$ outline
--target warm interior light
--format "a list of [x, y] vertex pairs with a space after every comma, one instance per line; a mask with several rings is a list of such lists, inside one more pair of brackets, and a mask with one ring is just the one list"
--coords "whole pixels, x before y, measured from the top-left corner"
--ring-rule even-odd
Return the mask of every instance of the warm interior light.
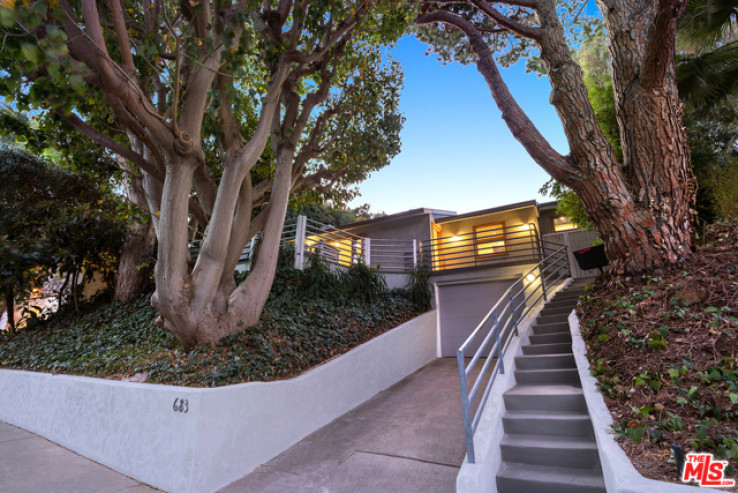
[[526, 280], [529, 282], [531, 282], [535, 281], [536, 277], [531, 273], [526, 276]]
[[524, 224], [520, 226], [520, 230], [522, 231], [526, 231], [530, 230], [530, 225], [528, 224]]
[[449, 239], [450, 242], [456, 242], [461, 241], [462, 238], [459, 236], [454, 236]]

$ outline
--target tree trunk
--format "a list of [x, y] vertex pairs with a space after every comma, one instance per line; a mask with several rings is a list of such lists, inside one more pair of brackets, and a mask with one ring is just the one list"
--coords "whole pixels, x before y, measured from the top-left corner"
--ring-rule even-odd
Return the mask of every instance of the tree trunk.
[[551, 102], [561, 119], [570, 149], [569, 156], [562, 156], [552, 148], [516, 102], [500, 75], [490, 48], [479, 30], [469, 20], [445, 11], [435, 11], [419, 18], [419, 24], [442, 22], [463, 30], [477, 59], [477, 67], [485, 79], [508, 127], [536, 162], [554, 178], [573, 189], [580, 198], [585, 209], [604, 241], [612, 272], [618, 275], [629, 275], [660, 268], [667, 264], [684, 260], [693, 249], [692, 216], [695, 188], [688, 160], [686, 136], [681, 120], [681, 104], [677, 96], [674, 69], [676, 23], [686, 4], [684, 0], [652, 2], [624, 2], [616, 0], [598, 0], [609, 35], [618, 121], [620, 125], [624, 163], [618, 162], [608, 141], [597, 124], [597, 119], [589, 100], [581, 69], [572, 59], [554, 0], [539, 0], [535, 8], [539, 27], [532, 29], [510, 23], [510, 29], [519, 29], [518, 34], [536, 40], [552, 87]]
[[8, 331], [11, 335], [15, 333], [16, 328], [15, 323], [14, 313], [15, 309], [14, 301], [14, 295], [13, 291], [9, 289], [6, 293], [7, 320], [7, 325]]
[[[155, 230], [152, 220], [148, 219], [145, 223], [135, 223], [129, 227], [128, 233], [122, 249], [116, 278], [115, 299], [124, 302], [129, 302], [137, 297], [146, 290], [149, 284], [153, 266], [151, 265], [153, 257], [156, 240]], [[147, 203], [142, 178], [133, 177], [123, 181], [128, 200], [142, 210], [147, 210]]]
[[146, 290], [150, 283], [154, 250], [156, 240], [152, 223], [149, 219], [146, 224], [136, 223], [130, 227], [122, 249], [116, 280], [115, 299], [124, 302], [129, 302], [136, 298]]

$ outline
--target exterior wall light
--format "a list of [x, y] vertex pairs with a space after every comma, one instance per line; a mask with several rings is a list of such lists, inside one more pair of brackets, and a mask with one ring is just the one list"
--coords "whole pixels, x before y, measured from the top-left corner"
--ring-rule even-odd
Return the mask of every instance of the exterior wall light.
[[536, 278], [533, 273], [526, 275], [526, 280], [529, 282], [534, 282]]

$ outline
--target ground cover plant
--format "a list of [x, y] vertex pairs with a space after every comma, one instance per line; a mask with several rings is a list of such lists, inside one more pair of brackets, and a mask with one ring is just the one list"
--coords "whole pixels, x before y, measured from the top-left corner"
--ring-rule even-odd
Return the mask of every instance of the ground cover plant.
[[636, 276], [616, 282], [600, 280], [584, 294], [578, 310], [583, 334], [588, 345], [591, 369], [613, 417], [613, 426], [622, 446], [636, 467], [645, 477], [678, 482], [677, 468], [670, 459], [671, 444], [681, 444], [687, 452], [708, 452], [728, 461], [727, 476], [736, 478], [738, 470], [738, 221], [711, 225], [691, 261], [647, 275]]
[[186, 350], [173, 334], [156, 323], [157, 313], [150, 305], [150, 295], [143, 296], [130, 303], [112, 302], [102, 304], [79, 316], [64, 310], [47, 321], [39, 321], [14, 337], [0, 335], [0, 367], [121, 379], [132, 378], [149, 382], [201, 387], [219, 386], [250, 381], [265, 381], [289, 378], [340, 354], [406, 321], [422, 312], [409, 298], [408, 293], [400, 290], [388, 291], [375, 269], [359, 266], [340, 274], [314, 258], [303, 272], [289, 267], [290, 255], [281, 255], [278, 274], [265, 309], [257, 325], [228, 336], [216, 343], [201, 344]]

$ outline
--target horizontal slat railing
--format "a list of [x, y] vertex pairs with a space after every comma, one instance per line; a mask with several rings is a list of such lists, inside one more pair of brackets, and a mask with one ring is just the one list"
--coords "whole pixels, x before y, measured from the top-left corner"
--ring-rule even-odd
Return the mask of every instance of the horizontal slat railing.
[[470, 267], [487, 266], [504, 263], [533, 263], [541, 260], [542, 254], [540, 239], [534, 224], [528, 224], [484, 230], [421, 242], [423, 261], [437, 271]]
[[[503, 357], [513, 338], [519, 336], [518, 329], [519, 325], [541, 301], [547, 300], [549, 292], [570, 276], [567, 251], [567, 247], [563, 246], [546, 257], [510, 287], [491, 308], [457, 351], [457, 359], [467, 452], [469, 463], [475, 463], [474, 435], [497, 375], [505, 372]], [[467, 364], [467, 353], [473, 349], [478, 340], [480, 341]], [[474, 371], [483, 358], [484, 362], [478, 372]], [[474, 379], [470, 390], [469, 380]]]
[[417, 262], [417, 242], [414, 240], [402, 240], [380, 239], [373, 238], [368, 240], [369, 250], [369, 266], [378, 268], [382, 271], [393, 272], [409, 272], [413, 270], [414, 266]]

